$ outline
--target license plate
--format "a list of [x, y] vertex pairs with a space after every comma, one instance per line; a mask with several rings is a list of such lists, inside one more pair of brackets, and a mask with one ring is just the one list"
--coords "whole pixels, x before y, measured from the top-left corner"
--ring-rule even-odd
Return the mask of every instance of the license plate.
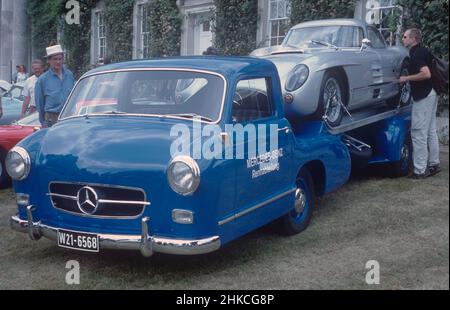
[[59, 229], [57, 233], [58, 246], [73, 249], [84, 251], [95, 252], [99, 252], [99, 242], [98, 235], [94, 234], [78, 232]]

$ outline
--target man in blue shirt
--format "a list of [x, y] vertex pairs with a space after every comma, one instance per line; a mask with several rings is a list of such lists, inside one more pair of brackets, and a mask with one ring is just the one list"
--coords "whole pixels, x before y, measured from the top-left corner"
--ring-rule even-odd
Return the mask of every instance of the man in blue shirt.
[[74, 85], [74, 77], [72, 72], [64, 67], [64, 54], [60, 45], [55, 45], [46, 48], [48, 62], [50, 69], [39, 77], [35, 87], [35, 101], [37, 109], [39, 113], [39, 120], [43, 127], [50, 127], [56, 123], [62, 108]]

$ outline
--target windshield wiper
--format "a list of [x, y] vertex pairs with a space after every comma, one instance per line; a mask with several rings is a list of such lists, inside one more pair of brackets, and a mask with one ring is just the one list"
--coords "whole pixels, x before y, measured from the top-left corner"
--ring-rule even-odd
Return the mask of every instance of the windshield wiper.
[[282, 49], [276, 49], [271, 51], [271, 53], [272, 55], [277, 54], [294, 53], [304, 53], [304, 49], [298, 46], [293, 45], [289, 44], [285, 44], [287, 45], [281, 45], [281, 47], [285, 48], [289, 48], [292, 50]]
[[202, 120], [209, 121], [207, 122], [212, 122], [213, 120], [207, 117], [194, 113], [180, 113], [178, 114], [169, 114], [161, 115], [161, 117], [176, 116], [180, 117], [193, 118], [200, 118]]
[[111, 111], [97, 112], [100, 114], [127, 114], [127, 112], [120, 111], [110, 110]]
[[311, 43], [313, 43], [325, 46], [336, 49], [336, 50], [340, 48], [336, 46], [327, 42], [318, 40], [310, 40]]
[[82, 114], [80, 115], [83, 116], [87, 119], [94, 115], [110, 114], [112, 115], [127, 114], [127, 112], [117, 111], [115, 111], [111, 110], [112, 111], [93, 112]]

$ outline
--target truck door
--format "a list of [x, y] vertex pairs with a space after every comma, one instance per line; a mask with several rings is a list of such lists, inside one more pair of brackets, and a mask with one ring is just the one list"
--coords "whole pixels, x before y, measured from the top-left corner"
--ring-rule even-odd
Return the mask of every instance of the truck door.
[[292, 154], [292, 135], [289, 131], [290, 127], [288, 120], [278, 117], [270, 86], [271, 80], [267, 78], [240, 80], [236, 88], [232, 111], [234, 134], [233, 134], [236, 176], [236, 208], [235, 214], [239, 216], [248, 212], [254, 208], [263, 208], [269, 204], [267, 202], [292, 188], [291, 166]]

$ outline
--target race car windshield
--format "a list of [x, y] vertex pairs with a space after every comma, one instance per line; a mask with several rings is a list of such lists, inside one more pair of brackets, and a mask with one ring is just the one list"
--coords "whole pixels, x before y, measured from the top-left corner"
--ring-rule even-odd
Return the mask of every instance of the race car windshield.
[[102, 73], [84, 78], [79, 82], [71, 95], [62, 112], [61, 119], [74, 116], [99, 114], [118, 115], [125, 115], [129, 114], [147, 116], [177, 117], [177, 115], [197, 115], [203, 120], [217, 121], [220, 117], [223, 102], [224, 90], [224, 79], [217, 75], [202, 72], [167, 70], [144, 70], [140, 71], [126, 71]]
[[292, 29], [287, 35], [282, 44], [284, 46], [303, 48], [310, 48], [343, 47], [360, 47], [362, 40], [364, 37], [362, 29], [356, 26], [319, 26], [315, 27], [308, 27]]

